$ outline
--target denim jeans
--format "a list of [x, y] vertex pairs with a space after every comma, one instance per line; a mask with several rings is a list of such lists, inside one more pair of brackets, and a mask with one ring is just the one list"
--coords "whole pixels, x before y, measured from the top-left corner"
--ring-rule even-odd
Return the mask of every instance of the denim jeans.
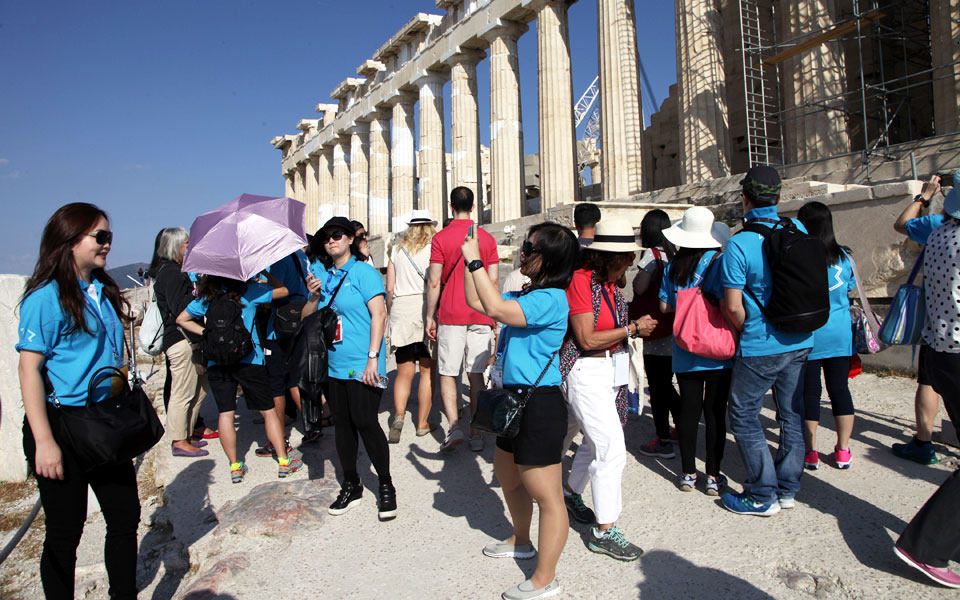
[[[743, 486], [745, 493], [759, 503], [774, 503], [778, 498], [793, 498], [799, 489], [799, 480], [802, 473], [805, 447], [802, 431], [803, 401], [794, 394], [800, 372], [811, 349], [804, 349], [772, 355], [751, 357], [737, 357], [734, 363], [728, 407], [730, 426], [745, 468], [746, 476]], [[765, 393], [772, 388], [777, 411], [777, 419], [780, 426], [779, 446], [774, 460], [771, 455], [759, 417]]]

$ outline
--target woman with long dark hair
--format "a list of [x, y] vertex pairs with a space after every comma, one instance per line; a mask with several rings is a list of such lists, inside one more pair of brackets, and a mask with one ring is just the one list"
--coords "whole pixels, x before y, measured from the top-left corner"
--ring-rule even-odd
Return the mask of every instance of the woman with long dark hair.
[[539, 507], [539, 558], [536, 570], [529, 579], [503, 593], [506, 600], [541, 598], [558, 594], [560, 585], [555, 576], [556, 566], [566, 541], [569, 525], [561, 489], [561, 460], [567, 425], [567, 408], [560, 388], [561, 378], [557, 356], [567, 329], [568, 306], [565, 289], [570, 283], [577, 260], [578, 244], [572, 232], [561, 225], [547, 222], [531, 227], [521, 250], [521, 271], [533, 281], [524, 291], [500, 294], [484, 270], [477, 238], [469, 233], [461, 247], [467, 270], [464, 284], [465, 298], [469, 307], [503, 323], [494, 370], [503, 386], [523, 398], [541, 373], [545, 374], [526, 405], [517, 436], [513, 438], [497, 437], [494, 465], [514, 527], [513, 533], [506, 541], [493, 543], [482, 549], [486, 556], [530, 559], [538, 554], [529, 538], [534, 499]]
[[[42, 234], [38, 261], [27, 283], [19, 308], [19, 375], [25, 414], [23, 447], [30, 469], [36, 477], [45, 516], [45, 536], [40, 563], [40, 575], [46, 599], [73, 599], [76, 555], [86, 517], [88, 485], [96, 495], [107, 524], [104, 554], [111, 598], [136, 598], [137, 528], [141, 514], [133, 460], [87, 470], [74, 455], [73, 448], [60, 434], [60, 407], [80, 407], [86, 403], [90, 379], [101, 367], [123, 367], [124, 324], [129, 322], [129, 306], [104, 268], [113, 238], [106, 213], [90, 203], [72, 203], [59, 208], [47, 223]], [[112, 383], [108, 380], [92, 389], [94, 403], [109, 398]]]
[[[679, 388], [679, 408], [676, 423], [681, 460], [680, 491], [694, 491], [698, 478], [696, 468], [696, 448], [700, 419], [703, 414], [705, 425], [705, 470], [706, 474], [705, 489], [707, 495], [718, 496], [727, 483], [720, 470], [726, 438], [726, 408], [732, 373], [733, 360], [717, 360], [696, 355], [679, 347], [674, 339], [672, 353], [671, 371], [676, 374]], [[720, 249], [730, 237], [729, 227], [721, 223], [715, 223], [713, 213], [705, 207], [694, 207], [687, 210], [679, 224], [664, 230], [663, 236], [677, 247], [677, 252], [664, 273], [659, 295], [663, 312], [675, 312], [679, 290], [699, 287], [706, 294], [716, 300], [723, 296], [720, 280]]]
[[854, 407], [849, 388], [849, 373], [851, 357], [854, 353], [849, 294], [856, 287], [850, 249], [839, 244], [835, 236], [831, 211], [825, 204], [814, 201], [803, 205], [797, 215], [809, 233], [823, 241], [827, 256], [830, 305], [830, 315], [826, 324], [814, 332], [814, 345], [801, 372], [794, 397], [802, 400], [804, 406], [805, 468], [812, 470], [819, 468], [819, 454], [816, 448], [816, 436], [820, 417], [821, 375], [822, 370], [835, 421], [837, 437], [833, 455], [836, 466], [841, 469], [850, 468], [852, 457], [849, 444], [854, 424]]

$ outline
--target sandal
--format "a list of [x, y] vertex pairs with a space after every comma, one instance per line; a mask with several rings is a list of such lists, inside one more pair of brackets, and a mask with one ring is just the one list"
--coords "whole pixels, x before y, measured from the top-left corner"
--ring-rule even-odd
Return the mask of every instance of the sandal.
[[417, 428], [416, 432], [416, 436], [421, 437], [429, 434], [439, 428], [439, 424], [433, 423], [428, 423], [428, 427], [424, 428]]
[[390, 428], [388, 438], [388, 443], [398, 443], [400, 440], [401, 434], [404, 424], [405, 418], [395, 418]]

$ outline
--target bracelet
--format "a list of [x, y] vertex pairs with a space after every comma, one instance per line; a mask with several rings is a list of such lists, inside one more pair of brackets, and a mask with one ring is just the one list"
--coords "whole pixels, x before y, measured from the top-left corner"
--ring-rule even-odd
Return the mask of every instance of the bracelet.
[[624, 328], [626, 333], [626, 337], [628, 340], [631, 336], [628, 326], [624, 326]]

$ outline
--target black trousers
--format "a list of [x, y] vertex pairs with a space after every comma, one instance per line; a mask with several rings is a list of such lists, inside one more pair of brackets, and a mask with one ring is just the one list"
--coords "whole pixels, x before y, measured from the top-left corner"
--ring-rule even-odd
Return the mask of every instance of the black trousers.
[[[104, 561], [109, 580], [109, 594], [111, 599], [136, 599], [137, 530], [140, 519], [140, 504], [133, 461], [104, 467], [85, 473], [72, 454], [70, 448], [60, 442], [64, 480], [58, 480], [37, 476], [38, 489], [45, 517], [45, 536], [40, 562], [40, 575], [46, 600], [70, 600], [74, 599], [75, 571], [77, 552], [87, 514], [88, 486], [93, 489], [106, 522], [106, 535], [104, 547]], [[30, 469], [33, 473], [36, 447], [32, 433], [25, 419], [23, 445]], [[50, 410], [52, 427], [57, 430], [56, 416]]]
[[377, 473], [381, 483], [391, 482], [389, 467], [389, 445], [378, 420], [379, 407], [382, 395], [382, 390], [355, 380], [331, 379], [322, 387], [334, 420], [336, 449], [343, 471], [343, 480], [359, 483], [360, 479], [357, 470], [357, 460], [359, 445], [358, 437], [362, 439], [367, 453]]
[[[923, 563], [939, 568], [946, 568], [949, 560], [960, 560], [960, 513], [956, 510], [960, 502], [960, 469], [951, 474], [947, 479], [913, 518], [896, 543], [911, 556]], [[941, 396], [955, 426], [960, 425], [951, 415], [960, 414], [960, 354], [930, 351], [927, 357], [927, 372], [933, 388]]]
[[681, 456], [682, 472], [688, 474], [696, 473], [695, 457], [698, 431], [701, 413], [704, 417], [706, 433], [706, 459], [705, 470], [707, 474], [716, 477], [720, 475], [720, 466], [723, 457], [726, 438], [726, 411], [732, 373], [732, 369], [697, 371], [676, 374], [680, 390], [679, 417], [676, 421], [679, 447]]
[[673, 384], [672, 357], [643, 354], [644, 369], [650, 394], [651, 411], [653, 416], [657, 437], [662, 440], [670, 440], [669, 418], [672, 415], [675, 426], [678, 422], [680, 398]]

